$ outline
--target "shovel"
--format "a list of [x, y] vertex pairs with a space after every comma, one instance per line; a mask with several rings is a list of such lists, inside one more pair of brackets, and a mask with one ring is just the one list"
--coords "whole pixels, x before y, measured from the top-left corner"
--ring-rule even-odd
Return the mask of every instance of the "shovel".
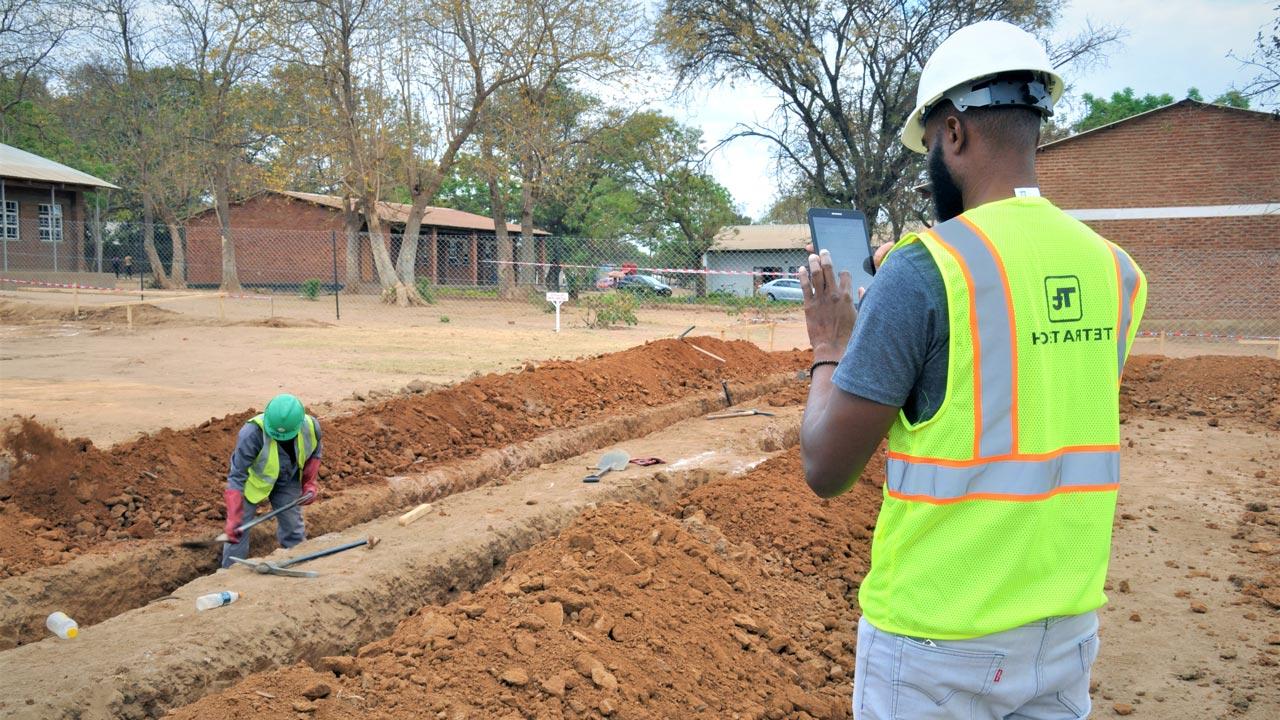
[[[274, 517], [287, 510], [308, 501], [314, 496], [309, 493], [305, 493], [293, 501], [246, 522], [238, 527], [238, 532], [242, 534], [251, 528]], [[226, 533], [222, 533], [212, 539], [185, 540], [180, 543], [181, 547], [196, 548], [206, 548], [230, 541]]]
[[583, 483], [596, 483], [600, 482], [601, 478], [610, 471], [621, 471], [625, 469], [630, 461], [630, 454], [624, 450], [613, 450], [604, 454], [601, 458], [596, 467], [596, 472], [584, 478]]

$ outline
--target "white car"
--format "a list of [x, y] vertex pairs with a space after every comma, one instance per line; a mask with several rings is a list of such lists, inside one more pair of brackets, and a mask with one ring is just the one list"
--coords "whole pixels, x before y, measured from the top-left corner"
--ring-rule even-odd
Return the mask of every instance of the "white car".
[[799, 280], [791, 278], [779, 278], [763, 284], [757, 289], [756, 294], [766, 298], [770, 301], [804, 302]]

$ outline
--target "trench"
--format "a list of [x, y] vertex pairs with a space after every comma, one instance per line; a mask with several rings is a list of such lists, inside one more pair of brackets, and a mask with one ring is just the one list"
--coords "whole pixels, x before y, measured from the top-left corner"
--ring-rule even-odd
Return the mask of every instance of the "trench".
[[[742, 473], [798, 441], [800, 407], [777, 408], [777, 415], [710, 422], [697, 416], [723, 406], [714, 396], [675, 404], [488, 454], [471, 462], [417, 476], [406, 476], [370, 492], [395, 508], [436, 495], [438, 510], [406, 528], [389, 516], [309, 541], [290, 554], [372, 534], [383, 540], [372, 552], [354, 551], [313, 563], [323, 578], [304, 580], [258, 575], [239, 567], [198, 578], [173, 591], [173, 597], [125, 612], [86, 629], [75, 641], [44, 640], [0, 653], [9, 672], [0, 677], [0, 714], [16, 717], [62, 718], [157, 717], [171, 708], [187, 704], [257, 671], [346, 652], [391, 632], [397, 623], [424, 605], [443, 603], [488, 581], [507, 557], [559, 532], [583, 510], [604, 503], [634, 500], [656, 508], [719, 476]], [[625, 439], [632, 453], [666, 456], [668, 465], [634, 468], [594, 486], [580, 481], [593, 456], [570, 453], [568, 441], [587, 451]], [[243, 598], [229, 607], [198, 614], [192, 609], [195, 596], [223, 589], [236, 589]], [[782, 376], [739, 387], [738, 398], [749, 399], [792, 382]], [[349, 508], [362, 504], [352, 497]]]
[[[132, 543], [109, 554], [85, 554], [63, 565], [45, 567], [0, 582], [0, 651], [40, 640], [48, 635], [43, 622], [50, 611], [63, 610], [84, 628], [170, 595], [173, 590], [218, 568], [219, 549], [192, 550], [182, 547], [173, 538]], [[527, 441], [485, 451], [471, 458], [447, 463], [422, 474], [391, 476], [383, 484], [353, 487], [308, 509], [305, 514], [309, 537], [338, 532], [416, 503], [430, 501], [489, 483], [502, 483], [509, 475], [655, 432], [685, 419], [723, 408], [723, 395], [708, 393], [626, 415], [617, 415], [579, 427], [556, 431]], [[757, 381], [734, 383], [734, 398], [748, 401], [792, 384], [795, 373], [779, 373]], [[274, 523], [268, 522], [252, 531], [252, 550], [257, 556], [274, 547]]]

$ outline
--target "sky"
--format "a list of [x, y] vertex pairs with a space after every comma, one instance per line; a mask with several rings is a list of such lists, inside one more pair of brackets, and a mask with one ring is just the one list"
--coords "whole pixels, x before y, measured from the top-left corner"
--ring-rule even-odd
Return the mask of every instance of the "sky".
[[[1253, 74], [1227, 55], [1231, 50], [1245, 57], [1252, 51], [1257, 31], [1274, 18], [1275, 0], [1257, 1], [1231, 0], [1076, 0], [1067, 7], [1055, 31], [1055, 39], [1076, 34], [1088, 23], [1123, 26], [1127, 34], [1121, 46], [1110, 51], [1107, 63], [1066, 79], [1075, 97], [1083, 93], [1106, 96], [1125, 87], [1132, 87], [1138, 95], [1169, 93], [1180, 100], [1188, 88], [1196, 87], [1210, 100], [1233, 86], [1245, 84]], [[731, 133], [741, 123], [766, 122], [778, 103], [767, 87], [740, 82], [731, 87], [722, 86], [691, 93], [687, 101], [662, 103], [662, 108], [684, 123], [702, 129], [708, 150]], [[709, 156], [710, 171], [731, 193], [740, 210], [757, 220], [765, 214], [778, 193], [767, 141], [747, 137], [722, 146]]]

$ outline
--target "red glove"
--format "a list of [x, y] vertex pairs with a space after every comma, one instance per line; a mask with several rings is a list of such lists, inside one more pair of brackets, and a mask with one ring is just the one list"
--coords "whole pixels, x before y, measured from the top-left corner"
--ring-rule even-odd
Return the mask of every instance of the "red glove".
[[312, 457], [305, 462], [302, 472], [302, 491], [304, 495], [310, 494], [312, 497], [301, 504], [308, 505], [312, 503], [319, 497], [318, 476], [320, 465], [320, 459], [317, 457]]
[[227, 488], [224, 492], [224, 498], [226, 505], [226, 518], [224, 529], [230, 543], [238, 543], [242, 537], [238, 527], [243, 523], [244, 507], [242, 491]]

